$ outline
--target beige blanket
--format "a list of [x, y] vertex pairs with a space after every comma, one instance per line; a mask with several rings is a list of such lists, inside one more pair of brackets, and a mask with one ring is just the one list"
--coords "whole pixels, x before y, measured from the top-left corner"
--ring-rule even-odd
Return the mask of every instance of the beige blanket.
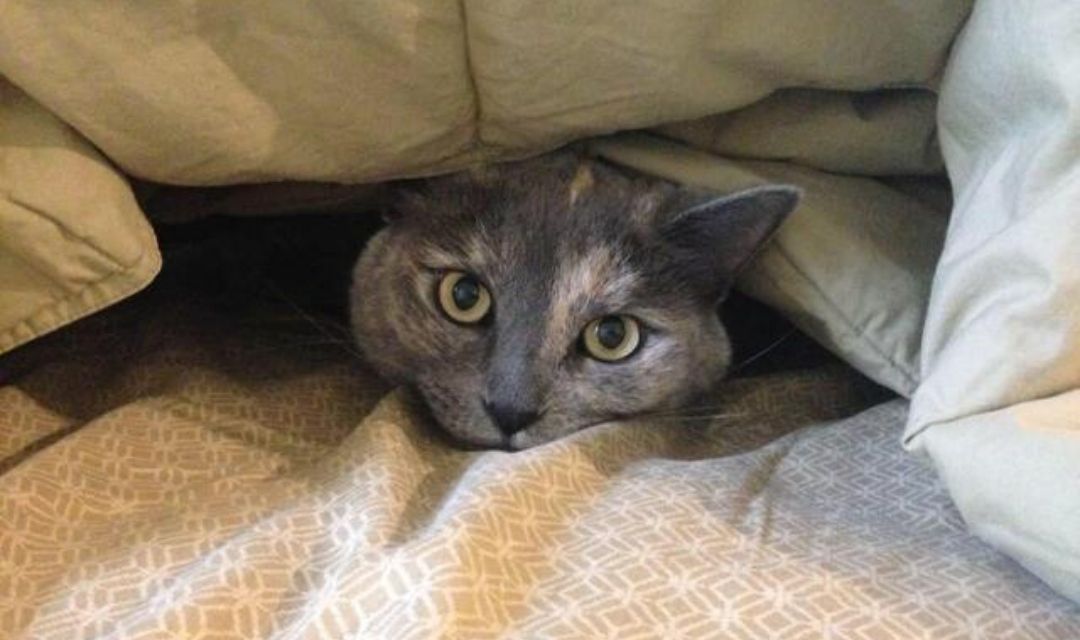
[[1080, 634], [1080, 612], [995, 551], [970, 537], [935, 475], [899, 446], [907, 404], [896, 401], [843, 421], [870, 401], [856, 374], [834, 365], [738, 380], [728, 387], [719, 409], [678, 420], [607, 426], [526, 453], [466, 452], [451, 448], [398, 393], [388, 394], [347, 352], [286, 305], [227, 304], [165, 281], [137, 300], [19, 353], [19, 373], [0, 389], [0, 627], [5, 638], [72, 640], [86, 638], [748, 638], [1072, 638]]

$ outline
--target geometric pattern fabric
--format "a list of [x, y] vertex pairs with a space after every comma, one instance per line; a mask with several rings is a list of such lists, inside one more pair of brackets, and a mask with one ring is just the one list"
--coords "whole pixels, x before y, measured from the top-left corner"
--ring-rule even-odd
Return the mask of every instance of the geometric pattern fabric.
[[283, 315], [221, 316], [182, 305], [144, 302], [122, 306], [23, 349], [2, 363], [0, 391], [0, 635], [6, 638], [740, 638], [754, 639], [881, 638], [1079, 638], [1080, 611], [1007, 559], [970, 536], [932, 470], [900, 448], [906, 404], [898, 399], [859, 413], [864, 396], [855, 374], [835, 366], [732, 380], [709, 412], [596, 428], [540, 448], [517, 453], [464, 451], [445, 441], [402, 392], [388, 390], [362, 369], [346, 343]]

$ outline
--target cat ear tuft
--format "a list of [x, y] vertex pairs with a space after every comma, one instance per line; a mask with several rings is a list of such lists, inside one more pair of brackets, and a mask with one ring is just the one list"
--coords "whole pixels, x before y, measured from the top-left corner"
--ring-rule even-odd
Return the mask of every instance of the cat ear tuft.
[[424, 190], [424, 186], [422, 182], [415, 180], [403, 180], [388, 184], [387, 196], [380, 203], [379, 211], [385, 224], [392, 225], [399, 224], [405, 219], [422, 214], [428, 202], [428, 197]]
[[401, 220], [402, 216], [401, 210], [391, 204], [383, 207], [380, 209], [379, 213], [383, 223], [387, 225], [393, 225], [397, 223]]
[[775, 232], [797, 205], [802, 193], [800, 189], [787, 185], [769, 185], [749, 189], [703, 202], [677, 212], [662, 223], [660, 233], [682, 272], [705, 294], [719, 299], [726, 296], [740, 271]]

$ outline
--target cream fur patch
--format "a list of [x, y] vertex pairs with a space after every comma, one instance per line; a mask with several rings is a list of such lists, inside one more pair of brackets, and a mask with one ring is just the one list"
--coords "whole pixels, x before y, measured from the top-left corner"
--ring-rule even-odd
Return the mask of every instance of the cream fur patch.
[[593, 186], [595, 182], [591, 167], [589, 163], [583, 162], [579, 167], [569, 186], [569, 196], [568, 201], [570, 206], [573, 206], [579, 198]]

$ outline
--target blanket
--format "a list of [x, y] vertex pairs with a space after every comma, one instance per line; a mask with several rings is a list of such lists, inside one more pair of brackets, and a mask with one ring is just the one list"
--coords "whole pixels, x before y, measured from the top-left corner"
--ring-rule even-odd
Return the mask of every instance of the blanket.
[[341, 342], [330, 338], [332, 317], [300, 314], [270, 288], [221, 290], [211, 268], [184, 283], [169, 260], [165, 273], [147, 294], [23, 350], [0, 395], [0, 520], [3, 524], [0, 625], [8, 639], [237, 637], [298, 638], [817, 638], [1065, 638], [1080, 635], [1080, 612], [1010, 560], [970, 536], [934, 471], [906, 453], [899, 442], [908, 405], [901, 399], [879, 404], [882, 395], [851, 369], [821, 358], [736, 378], [726, 386], [717, 409], [646, 423], [609, 425], [521, 453], [461, 451], [443, 439], [408, 397], [379, 383]]

